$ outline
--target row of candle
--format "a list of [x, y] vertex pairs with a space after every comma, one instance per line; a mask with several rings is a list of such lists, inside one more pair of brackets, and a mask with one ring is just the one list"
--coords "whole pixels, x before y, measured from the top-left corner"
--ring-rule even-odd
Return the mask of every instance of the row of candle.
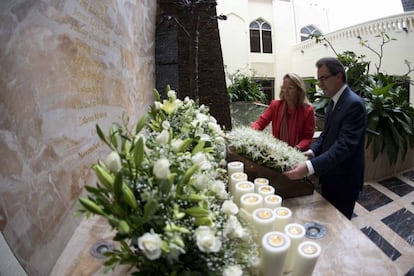
[[256, 233], [257, 242], [262, 245], [263, 257], [263, 264], [262, 269], [264, 275], [281, 275], [285, 272], [291, 272], [291, 275], [311, 275], [321, 251], [320, 247], [317, 243], [310, 241], [303, 241], [306, 231], [302, 225], [296, 223], [292, 223], [292, 212], [289, 208], [281, 206], [282, 202], [282, 198], [277, 194], [276, 196], [274, 187], [270, 186], [267, 178], [256, 178], [253, 182], [249, 181], [246, 173], [244, 173], [244, 165], [241, 161], [228, 162], [229, 187], [229, 191], [232, 196], [234, 201], [240, 208], [240, 215], [253, 226]]

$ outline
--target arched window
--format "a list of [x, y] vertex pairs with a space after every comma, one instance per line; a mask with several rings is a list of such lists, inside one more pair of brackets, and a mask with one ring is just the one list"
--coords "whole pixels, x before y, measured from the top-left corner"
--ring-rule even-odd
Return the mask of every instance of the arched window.
[[301, 41], [305, 41], [305, 40], [309, 39], [309, 35], [322, 35], [322, 34], [319, 29], [312, 25], [308, 25], [302, 28], [301, 29]]
[[251, 52], [262, 53], [272, 53], [272, 41], [271, 28], [269, 24], [265, 22], [261, 19], [257, 19], [257, 20], [251, 23], [250, 26], [250, 48]]

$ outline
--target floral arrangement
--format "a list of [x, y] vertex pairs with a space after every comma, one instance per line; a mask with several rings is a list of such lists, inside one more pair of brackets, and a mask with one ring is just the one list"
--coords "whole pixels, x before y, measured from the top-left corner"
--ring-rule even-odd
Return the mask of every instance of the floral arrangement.
[[307, 160], [306, 156], [298, 150], [290, 146], [285, 142], [275, 138], [271, 133], [263, 131], [259, 131], [246, 126], [240, 126], [232, 129], [226, 136], [228, 140], [228, 147], [233, 150], [238, 154], [250, 159], [258, 164], [275, 169], [282, 172], [295, 165], [306, 160]]
[[127, 126], [128, 120], [124, 121], [124, 126], [114, 125], [107, 136], [97, 125], [98, 136], [109, 148], [107, 159], [92, 165], [99, 182], [93, 186], [85, 186], [88, 196], [79, 198], [80, 206], [79, 211], [89, 216], [93, 214], [104, 216], [115, 231], [114, 241], [120, 242], [117, 248], [105, 254], [107, 258], [104, 264], [109, 268], [122, 264], [131, 265], [133, 275], [229, 275], [256, 274], [260, 261], [259, 251], [253, 235], [238, 214], [238, 208], [231, 199], [226, 190], [227, 176], [225, 156], [226, 150], [224, 134], [214, 118], [210, 116], [208, 108], [189, 99], [179, 100], [173, 90], [168, 90], [168, 99], [161, 101], [159, 93], [155, 91], [156, 101], [131, 131]]

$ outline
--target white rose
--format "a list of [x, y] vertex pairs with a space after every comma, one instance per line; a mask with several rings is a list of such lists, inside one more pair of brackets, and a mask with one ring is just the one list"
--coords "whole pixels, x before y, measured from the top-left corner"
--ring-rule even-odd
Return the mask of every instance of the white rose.
[[198, 152], [191, 158], [192, 162], [199, 165], [200, 166], [200, 170], [209, 170], [211, 169], [211, 165], [209, 161], [207, 159], [206, 155], [202, 152]]
[[168, 159], [163, 158], [158, 160], [154, 163], [153, 171], [153, 175], [154, 174], [156, 178], [161, 179], [167, 179], [170, 172], [169, 168], [170, 164]]
[[216, 237], [214, 233], [209, 227], [205, 226], [201, 226], [199, 227], [198, 227], [195, 233], [196, 237], [196, 241], [197, 245], [200, 250], [200, 251], [209, 253], [210, 252], [217, 252], [220, 250], [221, 246], [221, 240], [217, 237]]
[[229, 215], [234, 215], [238, 213], [239, 209], [237, 205], [231, 200], [225, 200], [221, 208], [222, 212]]
[[172, 99], [173, 100], [177, 99], [176, 98], [176, 94], [175, 90], [169, 90], [167, 94], [168, 98]]
[[207, 115], [201, 113], [197, 113], [196, 115], [196, 119], [200, 122], [205, 122], [209, 120], [207, 119], [209, 119]]
[[208, 125], [209, 129], [212, 130], [212, 131], [217, 133], [221, 131], [221, 129], [219, 125], [215, 123], [209, 122]]
[[158, 101], [155, 101], [154, 104], [155, 109], [161, 109], [162, 107], [162, 103]]
[[220, 199], [224, 199], [227, 198], [227, 193], [224, 182], [220, 181], [221, 180], [217, 180], [212, 183], [210, 188]]
[[143, 251], [145, 255], [149, 260], [153, 260], [158, 259], [161, 255], [162, 240], [160, 238], [157, 234], [151, 233], [146, 233], [138, 239], [138, 243], [139, 249]]
[[165, 130], [162, 130], [160, 134], [156, 137], [156, 141], [158, 144], [162, 145], [167, 143], [169, 139], [169, 134], [168, 130], [164, 129]]
[[183, 140], [179, 139], [173, 139], [171, 143], [172, 148], [174, 152], [177, 152], [179, 150], [183, 143]]
[[223, 272], [223, 276], [240, 276], [244, 273], [243, 272], [241, 268], [240, 265], [230, 265], [232, 266], [228, 266]]
[[209, 179], [206, 175], [202, 174], [198, 174], [196, 177], [195, 185], [197, 189], [201, 191], [202, 190], [206, 189], [208, 185]]
[[162, 122], [162, 125], [163, 129], [168, 130], [170, 127], [170, 122], [166, 120]]
[[107, 157], [105, 163], [108, 168], [110, 171], [115, 173], [119, 171], [121, 168], [121, 160], [119, 155], [116, 151], [112, 151]]

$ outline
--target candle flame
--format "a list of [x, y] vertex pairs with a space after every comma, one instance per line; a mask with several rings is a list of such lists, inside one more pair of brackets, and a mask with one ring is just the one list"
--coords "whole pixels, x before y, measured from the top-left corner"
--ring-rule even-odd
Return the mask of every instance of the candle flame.
[[261, 191], [266, 192], [270, 192], [271, 190], [272, 189], [268, 186], [264, 186], [260, 187]]
[[267, 179], [261, 178], [257, 178], [256, 181], [257, 183], [262, 184], [266, 184], [268, 182]]
[[314, 254], [317, 250], [317, 248], [313, 245], [307, 245], [302, 248], [302, 252], [305, 254], [310, 255]]
[[288, 215], [289, 212], [285, 209], [278, 209], [277, 212], [277, 214], [281, 216], [285, 216]]
[[248, 183], [241, 183], [239, 186], [239, 188], [244, 189], [248, 189], [252, 186]]
[[275, 196], [270, 196], [269, 198], [268, 196], [268, 201], [273, 202], [278, 202], [279, 200], [279, 198]]
[[282, 236], [278, 235], [274, 234], [276, 235], [270, 235], [268, 238], [268, 243], [272, 246], [281, 246], [284, 242], [284, 240]]
[[298, 227], [294, 226], [289, 228], [289, 232], [292, 234], [297, 235], [302, 233], [302, 229], [301, 229]]
[[255, 196], [250, 196], [246, 198], [246, 201], [250, 203], [254, 203], [258, 201], [258, 198]]
[[239, 179], [243, 179], [244, 177], [244, 173], [240, 173], [241, 172], [238, 173], [234, 173], [233, 176], [232, 174], [233, 178]]
[[258, 214], [258, 218], [259, 217], [263, 219], [265, 219], [270, 218], [272, 214], [268, 211], [266, 210], [264, 211], [258, 212], [257, 216]]

